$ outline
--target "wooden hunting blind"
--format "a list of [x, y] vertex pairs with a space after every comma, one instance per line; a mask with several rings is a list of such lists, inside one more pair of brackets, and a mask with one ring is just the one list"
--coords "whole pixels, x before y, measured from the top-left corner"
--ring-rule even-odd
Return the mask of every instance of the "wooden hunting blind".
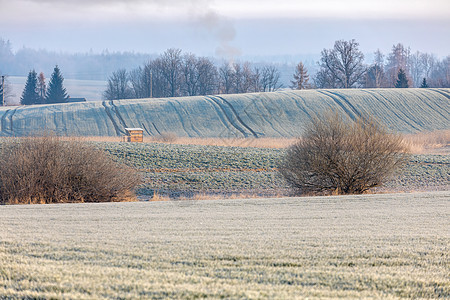
[[143, 142], [143, 129], [141, 128], [125, 128], [126, 134], [123, 138], [124, 141], [127, 142]]

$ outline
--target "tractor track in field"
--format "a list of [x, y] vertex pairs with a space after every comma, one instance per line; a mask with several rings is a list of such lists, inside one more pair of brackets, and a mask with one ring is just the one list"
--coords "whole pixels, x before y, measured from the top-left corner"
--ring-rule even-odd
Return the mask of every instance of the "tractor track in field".
[[343, 96], [333, 92], [327, 91], [317, 91], [320, 93], [325, 95], [329, 97], [344, 110], [349, 117], [354, 121], [361, 115], [359, 111], [346, 99]]
[[115, 130], [117, 136], [119, 136], [124, 134], [126, 133], [122, 130], [120, 128], [113, 116], [112, 109], [107, 105], [106, 101], [102, 101], [102, 104], [105, 109], [105, 111], [108, 117], [112, 123]]
[[[227, 119], [229, 123], [236, 129], [244, 135], [244, 137], [248, 137], [251, 135], [256, 138], [258, 137], [258, 134], [247, 125], [243, 121], [240, 117], [237, 112], [231, 104], [231, 103], [226, 100], [222, 97], [218, 96], [208, 96], [207, 98], [209, 99], [219, 107]], [[249, 130], [250, 134], [247, 132]]]
[[[13, 117], [16, 112], [19, 108], [20, 107], [18, 107], [14, 109], [10, 109], [6, 110], [4, 114], [3, 114], [0, 123], [1, 121], [1, 131], [11, 136], [14, 130], [13, 125]], [[8, 122], [9, 124], [9, 130], [8, 127]]]
[[116, 115], [119, 120], [120, 124], [124, 127], [122, 128], [126, 128], [128, 127], [124, 119], [119, 111], [119, 109], [111, 99], [110, 101], [111, 111]]
[[[420, 129], [411, 123], [411, 120], [404, 114], [402, 110], [399, 111], [402, 112], [403, 116], [404, 117], [401, 116], [395, 111], [389, 108], [389, 106], [385, 103], [387, 102], [393, 106], [395, 105], [386, 97], [380, 94], [376, 95], [376, 94], [370, 91], [364, 90], [361, 91], [368, 93], [369, 94], [381, 103], [387, 109], [391, 112], [400, 120], [404, 122], [409, 126], [413, 128], [418, 131], [420, 131]], [[385, 100], [386, 101], [380, 101], [382, 100], [377, 97], [379, 96]]]

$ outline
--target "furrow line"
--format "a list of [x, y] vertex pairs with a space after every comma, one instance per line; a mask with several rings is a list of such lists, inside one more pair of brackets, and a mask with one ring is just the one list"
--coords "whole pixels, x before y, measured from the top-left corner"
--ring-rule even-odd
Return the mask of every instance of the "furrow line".
[[161, 133], [156, 126], [154, 122], [152, 122], [152, 124], [155, 129], [159, 135], [163, 135]]
[[[408, 117], [403, 113], [404, 117], [402, 117], [385, 103], [385, 102], [378, 98], [377, 95], [376, 95], [370, 91], [364, 90], [360, 90], [367, 93], [379, 101], [386, 109], [392, 113], [400, 120], [404, 122], [415, 130], [420, 131], [421, 129], [413, 125]], [[387, 102], [394, 106], [392, 102], [387, 98], [380, 93], [378, 95], [384, 99]], [[401, 112], [403, 111], [401, 110], [400, 110]]]
[[[432, 110], [436, 112], [437, 114], [441, 115], [444, 119], [448, 121], [449, 120], [447, 116], [443, 115], [442, 112], [437, 109], [429, 104], [427, 100], [429, 99], [426, 96], [425, 99], [422, 98], [423, 94], [421, 94], [416, 96], [421, 100], [422, 100], [422, 102]], [[448, 110], [447, 111], [448, 113]]]
[[106, 101], [102, 101], [102, 105], [104, 106], [105, 110], [105, 111], [107, 115], [111, 121], [116, 132], [116, 135], [119, 136], [122, 134], [124, 134], [120, 129], [118, 125], [114, 119], [111, 113], [111, 109], [107, 106]]
[[335, 92], [328, 91], [328, 93], [329, 93], [338, 97], [348, 105], [352, 111], [357, 117], [361, 117], [361, 114], [346, 98], [339, 94]]
[[[248, 137], [248, 134], [239, 126], [234, 122], [226, 111], [224, 107], [222, 106], [218, 100], [211, 96], [206, 97], [208, 98], [220, 108], [223, 114], [231, 125], [240, 132], [245, 136], [243, 137]], [[229, 126], [228, 127], [229, 129]]]
[[6, 133], [6, 119], [7, 115], [10, 111], [10, 109], [6, 110], [2, 116], [1, 121], [1, 131]]
[[259, 138], [258, 137], [257, 133], [250, 128], [240, 117], [237, 112], [234, 108], [232, 104], [228, 101], [222, 97], [218, 96], [215, 96], [220, 99], [229, 106], [231, 110], [235, 116], [238, 121], [248, 130], [250, 131], [255, 138]]
[[431, 89], [431, 90], [436, 92], [440, 94], [449, 99], [450, 99], [450, 95], [447, 92], [447, 91], [441, 89], [437, 89], [438, 88], [434, 89]]
[[127, 128], [128, 126], [127, 127], [126, 123], [118, 109], [118, 107], [114, 104], [113, 100], [110, 100], [110, 104], [112, 108], [112, 110], [115, 114], [119, 120], [119, 121], [124, 128]]
[[174, 104], [170, 101], [168, 103], [173, 109], [177, 115], [180, 121], [182, 127], [185, 133], [189, 136], [190, 136], [190, 135], [185, 126], [185, 123], [181, 114]]
[[347, 115], [354, 121], [356, 120], [356, 118], [352, 112], [348, 110], [348, 108], [338, 99], [333, 96], [330, 95], [323, 91], [317, 91], [317, 92], [322, 94], [332, 99], [338, 106], [342, 108]]
[[[197, 130], [197, 129], [192, 122], [189, 122], [191, 128], [199, 137], [203, 135]], [[179, 106], [186, 114], [186, 115], [190, 115], [189, 114], [181, 102], [177, 100], [174, 100]]]
[[14, 130], [13, 123], [13, 117], [17, 111], [19, 107], [18, 107], [14, 109], [13, 109], [11, 113], [8, 117], [10, 125], [10, 129], [11, 133], [12, 134]]

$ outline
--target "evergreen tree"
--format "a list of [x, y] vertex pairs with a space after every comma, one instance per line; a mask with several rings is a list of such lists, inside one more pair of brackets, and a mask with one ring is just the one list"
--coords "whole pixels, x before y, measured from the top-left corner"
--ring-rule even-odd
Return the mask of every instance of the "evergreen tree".
[[295, 72], [293, 76], [294, 80], [291, 81], [291, 87], [292, 89], [296, 89], [298, 90], [311, 88], [310, 84], [308, 83], [309, 79], [309, 74], [308, 76], [307, 70], [304, 66], [302, 62], [300, 62], [296, 67]]
[[421, 84], [420, 88], [429, 88], [428, 84], [426, 80], [426, 78], [423, 78], [422, 84]]
[[46, 96], [46, 103], [62, 103], [66, 102], [69, 97], [67, 94], [66, 90], [63, 86], [63, 83], [64, 79], [57, 65], [56, 65], [50, 79]]
[[400, 68], [398, 73], [398, 77], [397, 81], [395, 85], [396, 88], [408, 88], [409, 86], [405, 71], [401, 68]]
[[23, 105], [31, 105], [39, 103], [39, 95], [37, 89], [37, 73], [33, 70], [29, 72], [25, 86], [21, 97], [20, 102]]

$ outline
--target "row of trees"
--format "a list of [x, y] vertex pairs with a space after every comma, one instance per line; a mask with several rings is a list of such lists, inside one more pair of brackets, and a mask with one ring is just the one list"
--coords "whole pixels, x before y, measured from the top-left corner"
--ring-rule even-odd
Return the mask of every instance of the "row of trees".
[[104, 97], [108, 99], [116, 99], [162, 97], [192, 96], [201, 95], [274, 91], [283, 87], [280, 81], [280, 72], [273, 66], [265, 66], [261, 68], [254, 68], [248, 63], [225, 63], [217, 68], [211, 59], [204, 57], [198, 57], [193, 54], [182, 54], [181, 49], [169, 49], [156, 59], [151, 60], [143, 66], [128, 72], [124, 69], [113, 72], [108, 81]]
[[[105, 99], [115, 99], [190, 96], [214, 94], [222, 94], [276, 91], [282, 87], [280, 71], [274, 66], [254, 67], [249, 63], [224, 63], [218, 68], [211, 59], [204, 57], [199, 57], [189, 53], [183, 55], [181, 49], [169, 49], [157, 58], [150, 61], [143, 66], [129, 72], [125, 69], [121, 69], [115, 72], [109, 77], [107, 88], [103, 95]], [[395, 87], [399, 88], [416, 87], [450, 87], [450, 55], [440, 61], [432, 54], [417, 52], [411, 55], [411, 50], [401, 44], [394, 45], [391, 52], [387, 57], [378, 49], [374, 54], [374, 62], [368, 66], [364, 62], [364, 55], [359, 49], [359, 44], [354, 40], [347, 41], [340, 40], [335, 42], [333, 49], [323, 49], [318, 64], [319, 68], [311, 80], [307, 70], [302, 62], [297, 65], [294, 72], [290, 87], [294, 89], [327, 88], [388, 88]]]
[[56, 65], [52, 74], [47, 88], [44, 74], [41, 72], [38, 76], [35, 70], [30, 71], [28, 75], [24, 90], [21, 97], [20, 102], [23, 105], [43, 104], [62, 103], [67, 102], [69, 97], [67, 94], [66, 90], [63, 86], [64, 79], [58, 66]]
[[412, 55], [410, 49], [400, 44], [394, 45], [391, 52], [386, 59], [384, 54], [378, 49], [374, 54], [374, 60], [372, 64], [368, 66], [364, 64], [364, 55], [359, 49], [359, 44], [354, 40], [347, 41], [341, 40], [335, 42], [333, 49], [324, 49], [321, 53], [321, 58], [319, 64], [320, 68], [314, 78], [314, 83], [317, 88], [354, 88], [358, 87], [367, 88], [414, 87], [450, 87], [450, 55], [440, 61], [432, 54], [417, 52]]

